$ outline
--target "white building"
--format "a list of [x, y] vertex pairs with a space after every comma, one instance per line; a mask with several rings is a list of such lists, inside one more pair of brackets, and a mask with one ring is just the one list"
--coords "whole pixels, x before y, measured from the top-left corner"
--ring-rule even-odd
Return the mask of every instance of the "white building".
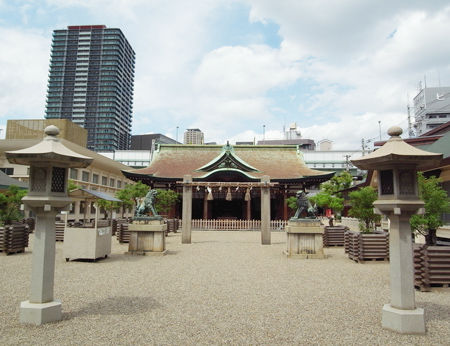
[[199, 129], [187, 129], [184, 134], [184, 144], [204, 144], [204, 136], [203, 132]]
[[414, 98], [414, 108], [415, 122], [414, 126], [416, 131], [416, 135], [419, 136], [428, 131], [450, 121], [450, 87], [424, 87]]

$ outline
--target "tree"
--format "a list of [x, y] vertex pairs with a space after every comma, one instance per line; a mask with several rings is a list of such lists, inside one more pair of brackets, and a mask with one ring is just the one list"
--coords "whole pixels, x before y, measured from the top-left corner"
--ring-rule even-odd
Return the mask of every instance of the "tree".
[[319, 193], [314, 196], [313, 196], [309, 199], [318, 206], [322, 208], [327, 208], [332, 209], [334, 213], [338, 213], [342, 211], [344, 206], [343, 202], [344, 200], [343, 198], [336, 196], [331, 195], [329, 192], [325, 191], [320, 191]]
[[22, 214], [20, 211], [20, 207], [22, 198], [27, 194], [27, 190], [21, 189], [14, 185], [10, 185], [5, 193], [0, 193], [0, 221], [6, 224], [10, 224], [14, 221], [18, 221], [22, 218]]
[[111, 214], [111, 219], [112, 217], [112, 211], [117, 208], [119, 207], [119, 202], [115, 202], [102, 199], [98, 199], [96, 202], [98, 206], [98, 207], [102, 208], [106, 211], [105, 218], [105, 219], [108, 218], [108, 214]]
[[167, 190], [157, 189], [157, 193], [155, 199], [155, 208], [158, 213], [163, 214], [167, 214], [172, 208], [175, 205], [179, 198], [179, 196], [175, 191], [171, 190]]
[[295, 211], [297, 208], [297, 198], [294, 196], [292, 196], [286, 199], [288, 207], [292, 210]]
[[134, 201], [131, 196], [130, 191], [129, 189], [125, 188], [116, 192], [115, 197], [121, 200], [121, 202], [118, 202], [122, 208], [122, 218], [124, 215], [125, 208], [130, 208], [133, 206], [134, 202]]
[[372, 187], [368, 186], [356, 191], [354, 191], [349, 194], [351, 206], [349, 213], [349, 215], [357, 218], [361, 221], [360, 226], [361, 231], [366, 232], [370, 232], [374, 230], [376, 221], [377, 223], [380, 219], [380, 215], [375, 214], [373, 210], [374, 207], [373, 204], [378, 198], [377, 192]]
[[328, 208], [332, 210], [334, 214], [340, 214], [344, 207], [344, 200], [341, 195], [341, 191], [351, 186], [353, 179], [350, 173], [344, 171], [337, 175], [333, 176], [330, 180], [326, 182], [321, 184], [321, 191], [314, 196], [310, 197], [310, 201], [315, 204], [319, 207], [324, 208]]
[[126, 185], [125, 189], [128, 190], [129, 195], [130, 199], [132, 199], [134, 203], [134, 206], [137, 206], [138, 203], [140, 198], [145, 197], [149, 190], [149, 186], [146, 185], [139, 181], [135, 184], [132, 184]]
[[443, 223], [441, 218], [442, 214], [450, 210], [450, 202], [446, 191], [440, 186], [441, 180], [433, 176], [429, 178], [425, 178], [422, 173], [418, 172], [418, 179], [419, 195], [425, 204], [425, 215], [413, 215], [410, 219], [410, 224], [412, 230], [425, 236], [426, 244], [429, 245], [436, 245], [436, 231]]
[[321, 190], [329, 194], [334, 196], [341, 197], [341, 195], [340, 191], [341, 191], [348, 188], [352, 186], [353, 179], [350, 173], [346, 171], [344, 171], [337, 175], [333, 176], [330, 180], [326, 182], [321, 184]]
[[79, 185], [75, 184], [75, 182], [73, 180], [69, 179], [68, 182], [68, 187], [67, 185], [68, 192], [69, 192], [73, 190], [81, 188]]

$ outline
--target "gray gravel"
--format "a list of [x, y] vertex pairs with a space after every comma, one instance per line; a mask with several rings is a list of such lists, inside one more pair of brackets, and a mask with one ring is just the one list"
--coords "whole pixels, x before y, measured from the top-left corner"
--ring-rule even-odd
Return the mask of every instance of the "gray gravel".
[[193, 232], [191, 244], [182, 245], [180, 234], [171, 234], [167, 239], [169, 254], [163, 257], [149, 256], [126, 256], [127, 244], [119, 244], [114, 237], [111, 257], [94, 263], [74, 261], [66, 264], [62, 252], [62, 243], [56, 243], [55, 297], [63, 302], [63, 321], [39, 326], [23, 325], [18, 322], [20, 302], [28, 299], [31, 265], [31, 246], [25, 254], [5, 256], [0, 254], [0, 344], [66, 345], [141, 344], [183, 345], [190, 344], [260, 344], [405, 345], [450, 345], [450, 289], [441, 288], [429, 293], [416, 292], [417, 306], [425, 308], [427, 332], [425, 336], [400, 335], [381, 328], [381, 307], [389, 301], [389, 264], [385, 262], [368, 262], [360, 265], [346, 258], [343, 248], [328, 248], [324, 250], [329, 257], [324, 260], [288, 259], [281, 254], [285, 244], [285, 233], [272, 233], [272, 246], [261, 246], [259, 232]]

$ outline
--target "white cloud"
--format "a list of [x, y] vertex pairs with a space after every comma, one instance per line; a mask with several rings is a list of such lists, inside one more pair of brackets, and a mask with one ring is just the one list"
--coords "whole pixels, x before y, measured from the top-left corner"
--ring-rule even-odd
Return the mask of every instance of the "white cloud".
[[[406, 123], [406, 95], [415, 96], [417, 82], [427, 73], [428, 85], [437, 85], [438, 75], [442, 84], [450, 85], [450, 8], [447, 1], [400, 0], [396, 1], [382, 0], [371, 2], [355, 0], [330, 1], [264, 0], [241, 0], [234, 3], [248, 5], [250, 9], [249, 20], [253, 22], [274, 23], [279, 26], [280, 47], [273, 47], [263, 44], [262, 31], [250, 34], [256, 39], [249, 45], [231, 46], [212, 41], [211, 31], [218, 16], [227, 14], [230, 2], [223, 0], [184, 1], [142, 0], [46, 0], [47, 7], [36, 1], [19, 2], [24, 14], [22, 19], [28, 29], [10, 29], [0, 26], [0, 44], [9, 49], [0, 51], [0, 115], [4, 117], [18, 114], [43, 116], [51, 31], [44, 34], [34, 29], [37, 13], [51, 13], [54, 23], [47, 24], [55, 29], [78, 24], [102, 24], [121, 28], [136, 52], [136, 64], [133, 132], [137, 134], [149, 131], [171, 133], [179, 126], [179, 136], [187, 127], [198, 127], [204, 131], [207, 141], [224, 142], [228, 139], [250, 140], [261, 135], [262, 123], [267, 126], [266, 136], [278, 136], [284, 120], [295, 121], [301, 126], [303, 136], [318, 140], [325, 138], [333, 140], [335, 148], [358, 148], [361, 139], [378, 136], [378, 120], [385, 127]], [[293, 107], [278, 100], [271, 92], [285, 90]], [[0, 0], [0, 6], [12, 6]]]
[[0, 117], [5, 118], [14, 116], [38, 118], [43, 118], [44, 114], [45, 98], [45, 94], [49, 64], [50, 45], [49, 38], [37, 30], [33, 31], [29, 30], [0, 27], [0, 47], [3, 47], [0, 54]]

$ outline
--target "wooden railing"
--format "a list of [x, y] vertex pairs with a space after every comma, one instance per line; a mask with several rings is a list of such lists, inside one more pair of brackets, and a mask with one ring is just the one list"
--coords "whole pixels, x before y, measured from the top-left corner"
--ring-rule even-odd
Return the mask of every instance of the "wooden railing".
[[[246, 220], [208, 219], [192, 219], [192, 230], [232, 230], [261, 230], [261, 220]], [[283, 231], [288, 221], [284, 220], [272, 220], [270, 223], [270, 227], [272, 231]], [[181, 221], [180, 223], [180, 229], [181, 227]]]

